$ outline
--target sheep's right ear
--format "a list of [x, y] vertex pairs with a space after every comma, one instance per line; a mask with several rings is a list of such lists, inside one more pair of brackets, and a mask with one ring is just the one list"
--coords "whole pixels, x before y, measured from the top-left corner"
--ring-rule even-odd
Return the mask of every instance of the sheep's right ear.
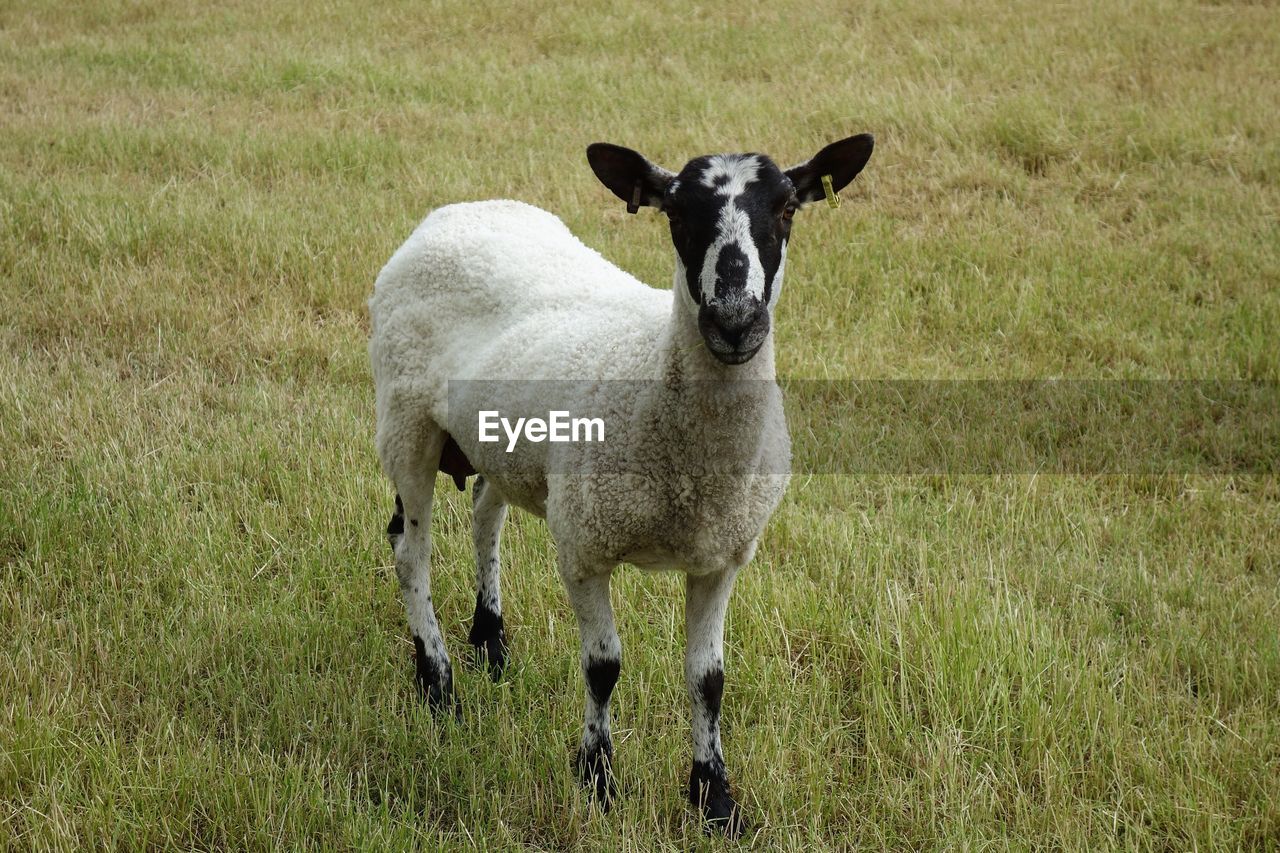
[[606, 143], [594, 143], [587, 147], [587, 159], [592, 169], [601, 182], [618, 197], [627, 203], [627, 212], [635, 214], [640, 206], [660, 207], [663, 195], [674, 174], [652, 163], [638, 152], [624, 147]]

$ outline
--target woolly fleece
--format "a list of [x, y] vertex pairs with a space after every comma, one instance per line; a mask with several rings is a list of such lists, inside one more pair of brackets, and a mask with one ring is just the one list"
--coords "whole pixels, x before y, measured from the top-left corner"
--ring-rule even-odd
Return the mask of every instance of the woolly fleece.
[[[404, 448], [420, 447], [420, 430], [447, 430], [485, 480], [509, 501], [546, 518], [557, 545], [583, 573], [607, 572], [618, 562], [699, 573], [737, 569], [751, 559], [759, 535], [787, 487], [790, 453], [780, 394], [774, 381], [772, 335], [748, 364], [726, 367], [708, 353], [697, 331], [697, 307], [688, 294], [678, 262], [673, 290], [651, 289], [584, 246], [555, 215], [516, 201], [487, 201], [442, 207], [429, 215], [382, 269], [369, 304], [372, 323], [370, 351], [377, 392], [378, 450], [385, 470], [394, 481]], [[477, 410], [496, 409], [505, 417], [547, 415], [549, 398], [576, 416], [603, 417], [607, 432], [603, 444], [521, 443], [509, 454], [504, 443], [478, 442]]]

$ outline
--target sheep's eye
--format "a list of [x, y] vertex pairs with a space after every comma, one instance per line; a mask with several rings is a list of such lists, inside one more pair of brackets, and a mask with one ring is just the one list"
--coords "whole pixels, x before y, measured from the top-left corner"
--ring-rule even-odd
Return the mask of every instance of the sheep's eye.
[[781, 219], [785, 222], [791, 222], [796, 211], [796, 206], [791, 203], [786, 204], [780, 213]]

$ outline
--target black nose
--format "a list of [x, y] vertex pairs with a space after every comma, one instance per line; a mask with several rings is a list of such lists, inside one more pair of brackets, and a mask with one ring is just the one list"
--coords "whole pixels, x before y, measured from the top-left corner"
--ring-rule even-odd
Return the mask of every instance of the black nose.
[[768, 334], [770, 325], [767, 305], [753, 295], [737, 291], [723, 297], [708, 300], [700, 307], [698, 321], [699, 329], [708, 347], [715, 356], [726, 363], [737, 364], [749, 359], [761, 345]]
[[744, 298], [730, 302], [726, 300], [712, 300], [712, 321], [722, 340], [729, 346], [736, 349], [744, 336], [756, 322], [760, 312], [759, 302], [753, 304]]

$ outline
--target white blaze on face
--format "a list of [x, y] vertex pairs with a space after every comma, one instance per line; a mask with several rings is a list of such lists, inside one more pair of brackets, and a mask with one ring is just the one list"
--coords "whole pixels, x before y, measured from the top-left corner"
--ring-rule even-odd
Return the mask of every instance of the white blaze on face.
[[773, 285], [770, 290], [770, 295], [768, 306], [771, 312], [777, 301], [780, 293], [783, 276], [785, 269], [787, 249], [787, 241], [783, 240], [781, 244], [779, 262], [773, 278]]
[[752, 237], [749, 216], [735, 204], [736, 200], [758, 176], [759, 160], [755, 157], [741, 157], [717, 155], [711, 157], [701, 177], [701, 183], [725, 199], [717, 225], [717, 237], [708, 248], [701, 269], [699, 282], [704, 304], [715, 297], [716, 270], [721, 252], [726, 246], [735, 245], [747, 259], [746, 292], [763, 301], [765, 285], [765, 272]]

